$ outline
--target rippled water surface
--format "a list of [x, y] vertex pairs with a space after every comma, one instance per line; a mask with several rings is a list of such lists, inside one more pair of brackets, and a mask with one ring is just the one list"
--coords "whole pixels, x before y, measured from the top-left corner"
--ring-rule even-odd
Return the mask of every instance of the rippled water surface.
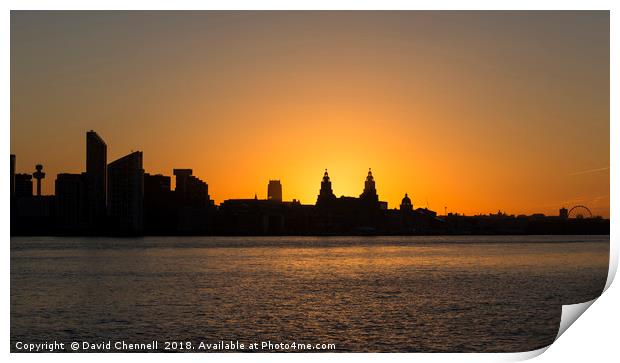
[[338, 351], [368, 352], [463, 351], [522, 351], [536, 349], [551, 343], [557, 334], [562, 305], [588, 301], [600, 295], [606, 281], [609, 255], [609, 236], [494, 236], [490, 237], [305, 237], [226, 238], [218, 237], [149, 237], [133, 239], [30, 237], [11, 238], [11, 348], [14, 352], [15, 342], [128, 340], [142, 342], [157, 340], [272, 342], [333, 343]]

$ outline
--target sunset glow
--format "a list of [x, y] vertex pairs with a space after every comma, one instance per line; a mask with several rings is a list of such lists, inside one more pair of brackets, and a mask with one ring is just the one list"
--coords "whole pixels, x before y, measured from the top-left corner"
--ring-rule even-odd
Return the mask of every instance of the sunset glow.
[[515, 12], [502, 14], [495, 12], [292, 12], [94, 13], [66, 12], [48, 13], [24, 12], [11, 15], [11, 153], [17, 154], [17, 171], [32, 173], [37, 162], [45, 166], [44, 194], [53, 194], [56, 173], [82, 171], [85, 166], [84, 132], [93, 129], [107, 142], [109, 162], [137, 149], [143, 151], [145, 172], [172, 175], [172, 168], [193, 168], [195, 175], [209, 183], [209, 193], [217, 204], [228, 198], [266, 198], [268, 179], [281, 179], [285, 200], [297, 199], [306, 204], [315, 204], [323, 171], [328, 168], [335, 195], [360, 196], [368, 168], [372, 168], [379, 197], [395, 209], [407, 192], [416, 207], [470, 214], [504, 211], [511, 214], [558, 213], [558, 209], [584, 203], [597, 215], [609, 217], [609, 12]]

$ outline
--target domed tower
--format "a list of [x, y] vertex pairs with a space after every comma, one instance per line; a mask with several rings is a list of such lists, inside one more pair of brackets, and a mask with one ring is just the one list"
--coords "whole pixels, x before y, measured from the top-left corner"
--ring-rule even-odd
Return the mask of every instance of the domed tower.
[[335, 200], [336, 198], [332, 190], [331, 182], [326, 168], [321, 184], [320, 193], [318, 196], [317, 201], [317, 205], [323, 204], [330, 201]]
[[374, 178], [372, 174], [370, 167], [365, 181], [364, 192], [360, 195], [360, 199], [373, 202], [378, 202], [378, 196], [376, 191]]
[[401, 202], [400, 206], [400, 210], [403, 211], [411, 211], [413, 210], [413, 206], [410, 198], [409, 198], [407, 192]]

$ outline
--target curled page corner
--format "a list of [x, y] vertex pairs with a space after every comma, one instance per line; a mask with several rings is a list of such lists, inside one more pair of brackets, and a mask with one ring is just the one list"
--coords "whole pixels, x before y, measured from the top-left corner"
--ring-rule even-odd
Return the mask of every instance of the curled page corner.
[[[562, 310], [560, 326], [554, 342], [588, 309], [597, 299], [594, 299], [587, 302], [569, 305], [562, 305]], [[503, 361], [522, 361], [534, 358], [544, 353], [551, 345], [535, 350], [518, 353], [513, 353]]]
[[607, 290], [610, 286], [614, 279], [618, 268], [618, 258], [620, 251], [620, 245], [617, 243], [613, 243], [610, 239], [610, 259], [608, 271], [608, 275], [605, 286], [603, 292]]
[[[563, 333], [595, 302], [598, 298], [586, 302], [568, 305], [562, 305], [562, 310], [560, 326], [554, 342], [558, 340]], [[613, 243], [610, 243], [610, 260], [609, 264], [608, 275], [605, 286], [601, 295], [609, 288], [614, 279], [618, 269], [618, 256], [620, 248]], [[507, 359], [507, 361], [519, 360], [521, 361], [531, 359], [544, 353], [551, 345], [535, 350], [515, 354]]]
[[586, 310], [597, 300], [595, 299], [582, 303], [567, 305], [562, 305], [562, 312], [559, 330], [557, 335], [555, 339], [556, 341]]
[[545, 347], [544, 347], [534, 350], [524, 352], [514, 353], [506, 353], [506, 357], [505, 355], [502, 360], [506, 362], [515, 362], [528, 360], [536, 357], [542, 354], [548, 349], [550, 345]]

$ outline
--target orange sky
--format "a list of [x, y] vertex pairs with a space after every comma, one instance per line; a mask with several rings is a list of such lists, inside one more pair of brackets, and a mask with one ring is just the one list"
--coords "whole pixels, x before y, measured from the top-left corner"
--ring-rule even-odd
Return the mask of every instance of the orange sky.
[[48, 176], [44, 183], [44, 193], [53, 193], [53, 180], [58, 172], [79, 172], [85, 169], [85, 132], [93, 128], [107, 141], [109, 162], [133, 150], [143, 150], [145, 172], [172, 175], [172, 168], [194, 168], [194, 174], [208, 182], [211, 196], [217, 203], [229, 198], [266, 197], [268, 179], [282, 180], [284, 198], [314, 204], [324, 168], [328, 168], [336, 195], [360, 195], [368, 168], [373, 170], [380, 198], [396, 208], [406, 191], [415, 205], [468, 214], [496, 212], [557, 214], [559, 207], [585, 203], [596, 214], [609, 217], [609, 12], [92, 12], [11, 12], [11, 152], [17, 154], [17, 171], [32, 172], [36, 163], [42, 163]]

